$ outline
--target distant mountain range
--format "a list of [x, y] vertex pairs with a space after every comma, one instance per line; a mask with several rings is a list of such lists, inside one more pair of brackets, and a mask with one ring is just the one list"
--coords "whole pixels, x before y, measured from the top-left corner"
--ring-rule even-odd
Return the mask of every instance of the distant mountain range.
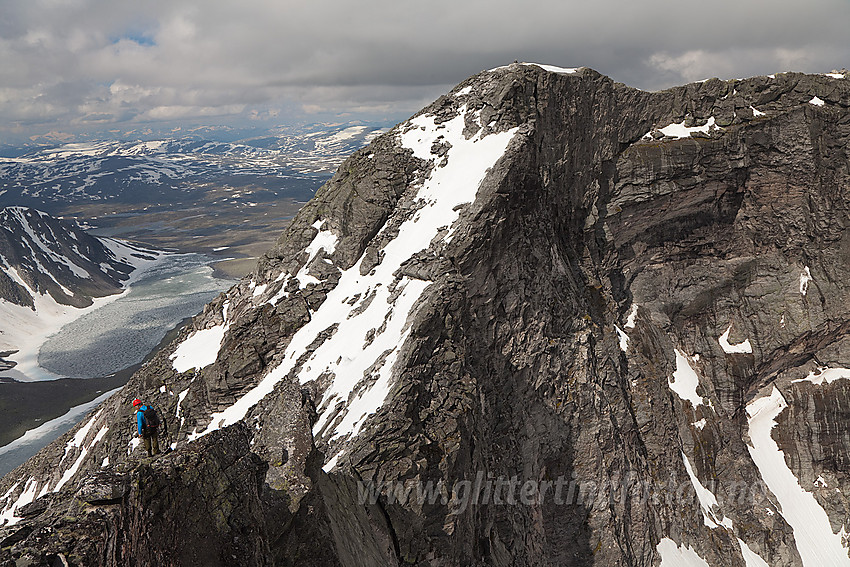
[[292, 134], [272, 134], [232, 143], [194, 137], [143, 141], [115, 141], [83, 142], [36, 148], [4, 148], [5, 157], [0, 157], [0, 206], [17, 205], [33, 206], [51, 212], [60, 212], [66, 205], [80, 203], [145, 203], [166, 205], [192, 198], [205, 192], [209, 185], [244, 187], [249, 186], [270, 191], [275, 197], [286, 196], [298, 199], [309, 199], [317, 187], [328, 178], [343, 159], [386, 130], [378, 126], [354, 125], [311, 127]]

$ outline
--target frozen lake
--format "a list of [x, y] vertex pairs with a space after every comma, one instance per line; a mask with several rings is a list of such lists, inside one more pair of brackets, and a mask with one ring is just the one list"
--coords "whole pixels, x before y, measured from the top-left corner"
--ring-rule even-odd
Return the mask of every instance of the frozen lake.
[[230, 285], [231, 281], [214, 278], [208, 257], [196, 254], [179, 254], [165, 257], [133, 283], [128, 291], [116, 300], [71, 322], [46, 341], [39, 352], [38, 365], [56, 375], [77, 378], [109, 375], [139, 362], [156, 347], [165, 334], [184, 319], [200, 312], [205, 304]]

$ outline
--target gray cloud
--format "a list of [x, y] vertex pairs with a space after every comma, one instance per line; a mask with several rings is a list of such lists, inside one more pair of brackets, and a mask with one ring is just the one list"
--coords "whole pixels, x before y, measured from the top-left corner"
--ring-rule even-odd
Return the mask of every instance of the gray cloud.
[[806, 4], [784, 0], [718, 1], [666, 0], [576, 2], [483, 0], [414, 2], [407, 0], [340, 1], [203, 0], [126, 2], [110, 0], [4, 0], [0, 34], [0, 133], [30, 135], [53, 130], [83, 131], [112, 125], [129, 128], [142, 124], [287, 122], [339, 115], [351, 118], [396, 118], [411, 113], [472, 73], [518, 59], [567, 66], [588, 66], [628, 84], [644, 89], [656, 89], [713, 76], [732, 78], [790, 70], [822, 72], [850, 65], [850, 44], [845, 40], [850, 6], [846, 0], [814, 0]]

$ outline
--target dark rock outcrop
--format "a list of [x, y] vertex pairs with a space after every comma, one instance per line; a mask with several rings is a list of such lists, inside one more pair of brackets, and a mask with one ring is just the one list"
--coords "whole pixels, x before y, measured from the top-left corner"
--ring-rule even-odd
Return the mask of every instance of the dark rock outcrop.
[[[813, 565], [812, 547], [798, 536], [800, 518], [760, 461], [767, 452], [757, 410], [775, 387], [788, 407], [778, 406], [772, 435], [791, 475], [814, 496], [831, 524], [814, 548], [830, 549], [848, 522], [846, 404], [850, 362], [850, 160], [850, 82], [840, 77], [790, 74], [731, 81], [712, 80], [652, 94], [632, 89], [587, 69], [561, 72], [517, 64], [475, 76], [345, 162], [248, 277], [217, 299], [95, 415], [0, 482], [0, 510], [16, 522], [0, 530], [0, 558], [47, 565], [59, 554], [72, 565], [471, 565], [655, 565], [674, 554], [714, 566], [768, 565]], [[129, 401], [142, 395], [170, 417], [175, 451], [152, 462], [140, 458], [131, 438]], [[203, 350], [223, 335], [215, 363]], [[830, 382], [799, 381], [829, 372]]]

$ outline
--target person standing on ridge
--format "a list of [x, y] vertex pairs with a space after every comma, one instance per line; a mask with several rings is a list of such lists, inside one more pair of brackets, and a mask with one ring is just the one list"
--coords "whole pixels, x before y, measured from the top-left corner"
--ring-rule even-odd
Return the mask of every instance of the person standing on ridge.
[[161, 451], [159, 450], [158, 429], [161, 421], [155, 409], [148, 405], [142, 404], [141, 400], [135, 399], [132, 404], [136, 410], [136, 416], [138, 436], [143, 438], [145, 448], [149, 456], [157, 455]]

